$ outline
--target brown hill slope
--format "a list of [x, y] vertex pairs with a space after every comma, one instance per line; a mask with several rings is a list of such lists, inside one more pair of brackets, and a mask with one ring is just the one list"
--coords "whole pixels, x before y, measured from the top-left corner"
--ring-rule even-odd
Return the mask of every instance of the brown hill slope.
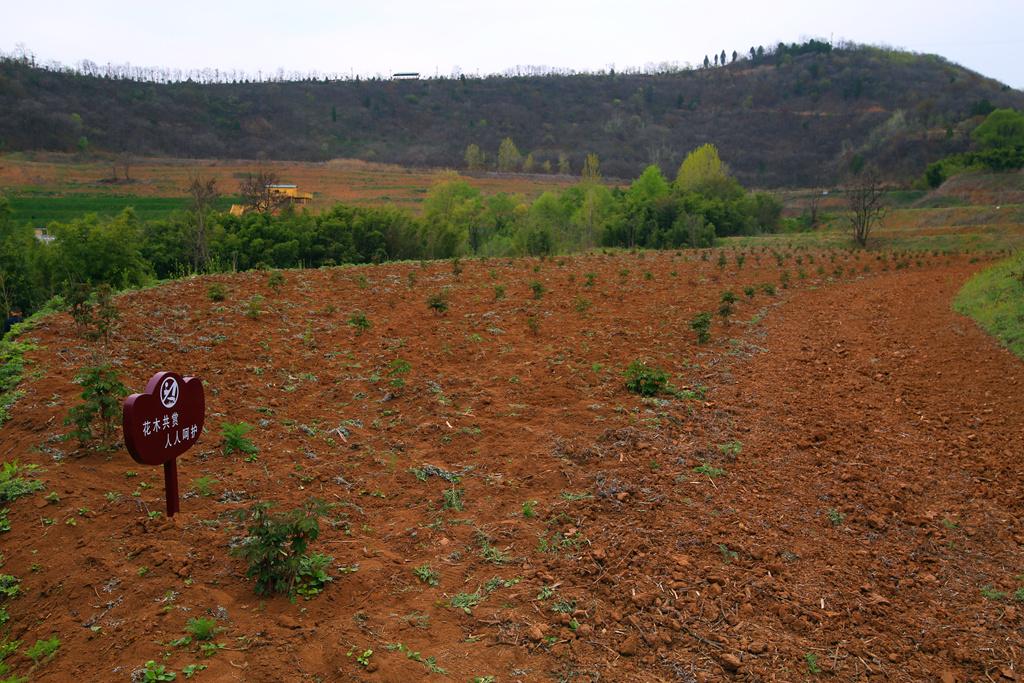
[[653, 74], [601, 74], [379, 81], [318, 81], [243, 83], [152, 83], [43, 70], [13, 59], [0, 62], [0, 149], [72, 151], [79, 148], [165, 156], [313, 160], [345, 157], [410, 165], [461, 166], [466, 145], [477, 143], [494, 161], [500, 140], [513, 137], [523, 155], [532, 154], [538, 168], [548, 161], [556, 171], [560, 155], [567, 155], [572, 171], [579, 173], [586, 152], [598, 153], [608, 176], [635, 177], [647, 164], [656, 163], [672, 174], [687, 151], [705, 142], [716, 143], [743, 183], [764, 186], [817, 186], [830, 184], [852, 164], [876, 160], [895, 178], [920, 174], [926, 162], [965, 148], [972, 115], [997, 105], [1024, 108], [1024, 94], [938, 57], [865, 47], [835, 49], [814, 41], [753, 60], [741, 59], [724, 67]]

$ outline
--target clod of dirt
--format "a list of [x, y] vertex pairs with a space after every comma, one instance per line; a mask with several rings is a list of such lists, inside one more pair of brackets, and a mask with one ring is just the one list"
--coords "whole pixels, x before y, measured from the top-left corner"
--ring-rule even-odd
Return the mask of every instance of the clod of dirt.
[[277, 623], [284, 628], [291, 630], [295, 630], [301, 628], [301, 624], [287, 614], [282, 614], [277, 618]]
[[618, 653], [623, 656], [628, 657], [634, 656], [637, 652], [639, 647], [639, 639], [634, 635], [629, 635], [620, 643], [617, 649]]
[[727, 653], [720, 655], [719, 660], [723, 667], [727, 670], [733, 672], [737, 671], [742, 665], [741, 659], [732, 654]]

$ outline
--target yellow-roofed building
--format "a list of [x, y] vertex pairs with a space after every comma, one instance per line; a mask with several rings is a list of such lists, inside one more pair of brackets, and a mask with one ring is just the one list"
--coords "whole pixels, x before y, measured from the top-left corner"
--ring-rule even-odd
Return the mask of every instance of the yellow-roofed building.
[[[312, 201], [314, 194], [306, 192], [300, 192], [295, 184], [275, 184], [266, 186], [267, 193], [271, 201], [266, 202], [277, 210], [289, 206], [302, 206]], [[230, 214], [238, 216], [246, 213], [253, 208], [244, 205], [233, 204], [230, 209]]]

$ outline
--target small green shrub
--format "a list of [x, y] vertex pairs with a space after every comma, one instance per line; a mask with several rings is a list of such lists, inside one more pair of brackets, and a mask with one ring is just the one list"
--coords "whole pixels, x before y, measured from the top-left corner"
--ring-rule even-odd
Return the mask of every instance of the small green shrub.
[[724, 456], [733, 460], [742, 452], [742, 443], [737, 440], [732, 440], [718, 445], [717, 448]]
[[35, 644], [25, 650], [25, 655], [33, 661], [36, 666], [52, 659], [60, 645], [60, 640], [55, 634], [49, 638], [37, 640]]
[[200, 476], [192, 482], [193, 489], [201, 496], [208, 497], [213, 494], [213, 485], [219, 482], [217, 479], [208, 475]]
[[297, 579], [295, 585], [295, 592], [308, 600], [322, 592], [326, 585], [334, 580], [328, 570], [334, 558], [317, 552], [309, 555], [303, 555], [300, 559]]
[[506, 564], [510, 559], [507, 553], [493, 546], [488, 538], [481, 533], [479, 539], [480, 547], [480, 555], [483, 560], [495, 564]]
[[403, 359], [399, 358], [394, 360], [389, 364], [387, 374], [391, 378], [390, 385], [397, 389], [405, 386], [405, 381], [404, 376], [410, 372], [411, 368], [411, 364]]
[[246, 576], [256, 581], [255, 592], [259, 595], [278, 593], [293, 595], [302, 575], [304, 558], [309, 544], [317, 539], [319, 532], [319, 518], [324, 510], [322, 503], [312, 500], [302, 507], [283, 512], [272, 512], [270, 503], [257, 503], [244, 513], [248, 521], [247, 536], [243, 543], [232, 551], [233, 555], [243, 558], [248, 564]]
[[129, 394], [126, 388], [120, 381], [117, 373], [110, 365], [104, 364], [99, 366], [85, 367], [74, 380], [84, 388], [81, 395], [83, 403], [70, 409], [64, 424], [74, 426], [71, 436], [77, 438], [82, 445], [94, 439], [93, 426], [98, 420], [101, 427], [104, 440], [109, 440], [116, 427], [118, 420], [121, 416], [121, 399]]
[[463, 511], [464, 507], [463, 496], [463, 489], [452, 486], [451, 488], [447, 489], [443, 492], [443, 499], [442, 508], [448, 510]]
[[16, 461], [3, 463], [0, 469], [0, 505], [9, 502], [42, 489], [44, 484], [38, 479], [29, 479], [24, 477], [38, 471], [39, 467], [33, 464], [21, 465]]
[[988, 600], [1001, 601], [1007, 597], [1007, 592], [996, 589], [989, 585], [985, 585], [980, 590], [981, 595]]
[[263, 297], [259, 295], [254, 295], [248, 300], [245, 315], [252, 319], [257, 319], [261, 316]]
[[[0, 676], [7, 676], [10, 671], [10, 666], [4, 662], [8, 657], [15, 653], [22, 642], [18, 640], [8, 641], [5, 636], [0, 642]], [[28, 677], [23, 677], [12, 676], [2, 679], [2, 683], [28, 683]], [[7, 611], [4, 611], [5, 616]]]
[[10, 599], [16, 597], [20, 592], [20, 579], [12, 575], [4, 574], [0, 574], [0, 594], [3, 598]]
[[360, 311], [354, 311], [349, 317], [347, 322], [350, 327], [352, 327], [357, 335], [361, 335], [365, 331], [369, 329], [372, 325], [370, 321], [364, 313]]
[[277, 293], [285, 283], [284, 275], [279, 271], [274, 271], [268, 276], [267, 283], [268, 286]]
[[226, 289], [224, 285], [220, 283], [211, 283], [207, 290], [207, 295], [210, 300], [214, 302], [220, 302], [226, 300]]
[[212, 618], [202, 617], [188, 619], [184, 631], [197, 641], [207, 641], [211, 640], [223, 630], [217, 626], [216, 620]]
[[537, 300], [541, 299], [546, 290], [542, 283], [538, 281], [531, 281], [530, 285], [529, 285], [532, 292], [533, 299]]
[[429, 308], [439, 314], [445, 313], [449, 307], [448, 294], [447, 290], [443, 290], [440, 292], [428, 296], [427, 301], [428, 308]]
[[505, 298], [506, 292], [506, 286], [499, 284], [494, 286], [494, 300], [497, 301]]
[[711, 314], [707, 312], [702, 312], [692, 318], [690, 324], [691, 329], [697, 334], [697, 340], [699, 344], [707, 343], [710, 339]]
[[252, 430], [252, 426], [244, 422], [234, 424], [225, 422], [221, 426], [224, 441], [223, 446], [223, 455], [229, 455], [235, 452], [240, 452], [252, 455], [258, 453], [258, 448], [244, 436]]
[[224, 644], [210, 642], [199, 643], [199, 648], [200, 654], [204, 657], [211, 657], [224, 648]]
[[660, 369], [647, 365], [644, 361], [637, 359], [628, 366], [625, 372], [626, 387], [630, 392], [649, 397], [654, 396], [665, 391], [668, 383], [668, 373]]
[[422, 582], [430, 586], [435, 587], [439, 585], [439, 574], [428, 564], [426, 563], [417, 567], [413, 571], [414, 575]]
[[[176, 674], [174, 671], [170, 670], [163, 664], [157, 664], [155, 661], [151, 660], [146, 662], [144, 666], [141, 670], [142, 676], [140, 680], [144, 683], [155, 683], [175, 680]], [[134, 673], [132, 679], [135, 680]]]
[[70, 314], [76, 323], [83, 336], [90, 341], [109, 341], [109, 336], [114, 329], [120, 314], [113, 301], [113, 289], [107, 284], [101, 285], [94, 290], [87, 284], [79, 284], [71, 287], [68, 292], [67, 299]]
[[726, 474], [725, 470], [720, 468], [715, 467], [707, 463], [703, 463], [692, 470], [698, 474], [703, 474], [713, 479], [720, 477]]
[[460, 609], [467, 614], [472, 614], [472, 608], [476, 607], [483, 599], [483, 595], [479, 591], [474, 593], [459, 593], [452, 597], [449, 602], [450, 606], [456, 609]]

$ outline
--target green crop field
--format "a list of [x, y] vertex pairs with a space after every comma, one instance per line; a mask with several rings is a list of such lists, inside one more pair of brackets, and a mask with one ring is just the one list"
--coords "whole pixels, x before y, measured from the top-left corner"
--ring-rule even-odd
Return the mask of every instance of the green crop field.
[[[101, 195], [77, 194], [69, 195], [47, 194], [27, 194], [9, 197], [14, 219], [19, 223], [29, 222], [35, 226], [44, 226], [54, 221], [63, 222], [69, 221], [88, 213], [107, 215], [117, 214], [127, 207], [132, 207], [143, 221], [164, 218], [176, 211], [187, 210], [190, 200], [184, 197], [146, 197], [131, 195]], [[218, 210], [227, 210], [238, 198], [225, 196], [218, 198], [215, 205]]]

